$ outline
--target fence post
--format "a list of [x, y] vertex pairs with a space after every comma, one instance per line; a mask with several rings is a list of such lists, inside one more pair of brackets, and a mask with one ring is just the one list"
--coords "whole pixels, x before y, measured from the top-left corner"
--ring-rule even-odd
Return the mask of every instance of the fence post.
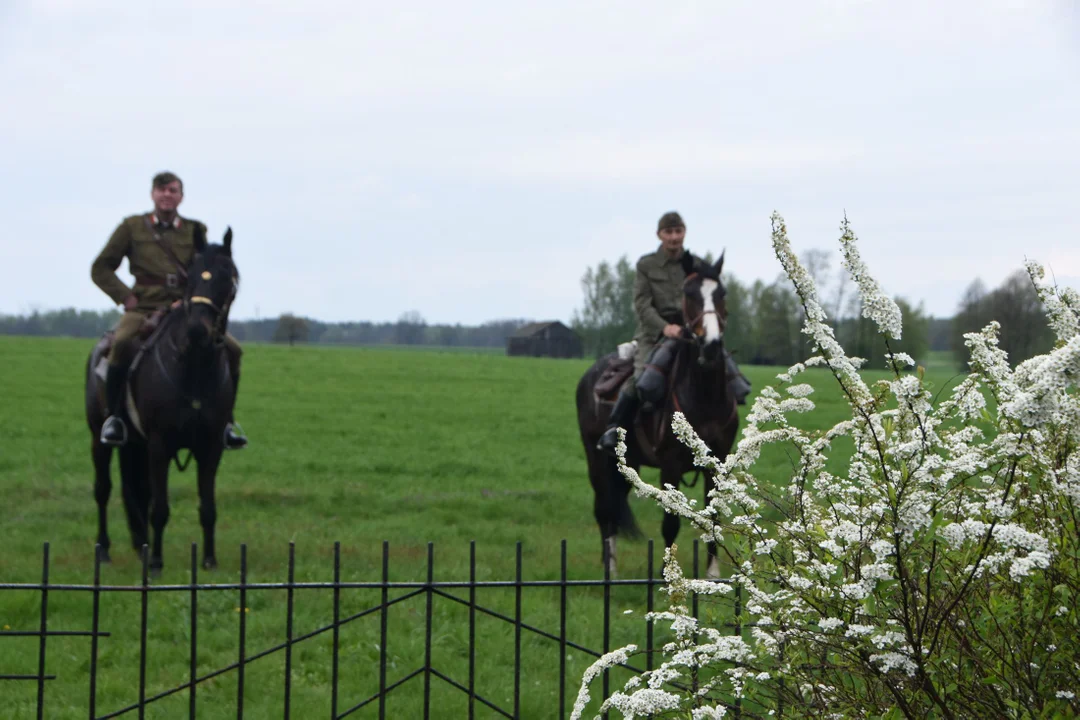
[[291, 671], [293, 636], [294, 595], [295, 573], [295, 542], [290, 541], [289, 546], [288, 569], [287, 605], [285, 661], [284, 720], [289, 720], [290, 716], [291, 696]]
[[100, 623], [100, 558], [101, 545], [96, 543], [94, 557], [94, 586], [92, 602], [92, 612], [90, 676], [89, 719], [95, 720], [96, 714], [96, 684], [98, 645], [98, 635]]
[[43, 561], [40, 618], [39, 658], [38, 669], [37, 716], [39, 720], [44, 719], [44, 697], [46, 662], [47, 617], [48, 607], [49, 561], [49, 543], [45, 542], [43, 548]]
[[141, 608], [140, 639], [140, 665], [139, 676], [138, 717], [142, 720], [145, 716], [146, 655], [147, 643], [148, 608], [148, 586], [149, 582], [148, 573], [148, 556], [149, 550], [148, 545], [144, 544], [141, 551], [142, 567]]
[[189, 676], [190, 685], [189, 694], [189, 719], [196, 720], [196, 692], [197, 670], [197, 599], [198, 563], [197, 544], [193, 542], [191, 546], [191, 602], [190, 633], [191, 637], [190, 644], [190, 656], [189, 661], [190, 665]]
[[424, 707], [423, 716], [425, 720], [429, 719], [430, 700], [431, 654], [433, 597], [433, 542], [429, 541], [427, 545], [427, 568], [425, 646], [424, 689]]
[[[654, 607], [654, 587], [653, 583], [654, 567], [654, 541], [649, 538], [648, 545], [647, 572], [647, 615], [652, 614]], [[646, 643], [646, 669], [650, 671], [653, 669], [653, 655], [652, 651], [654, 635], [653, 620], [647, 618], [646, 623], [647, 642]]]
[[334, 541], [334, 577], [333, 600], [332, 673], [331, 720], [337, 720], [339, 671], [340, 623], [340, 594], [341, 590], [340, 565], [340, 541]]
[[514, 688], [514, 707], [513, 716], [515, 720], [520, 718], [520, 679], [521, 657], [522, 609], [522, 541], [517, 541], [516, 546], [515, 597], [515, 635]]
[[243, 718], [243, 698], [246, 657], [246, 616], [247, 612], [246, 597], [247, 563], [246, 544], [241, 544], [240, 573], [241, 577], [240, 588], [240, 607], [239, 611], [240, 619], [239, 662], [238, 668], [237, 711], [238, 720]]
[[388, 541], [383, 540], [382, 565], [381, 613], [380, 622], [380, 661], [379, 684], [379, 710], [378, 714], [379, 720], [385, 720], [386, 714], [386, 668], [388, 607], [389, 555]]
[[[603, 655], [610, 653], [610, 593], [611, 589], [610, 546], [606, 541], [603, 546], [604, 581], [603, 586]], [[606, 667], [603, 671], [603, 695], [602, 702], [606, 702], [610, 693], [610, 669]], [[608, 716], [605, 712], [603, 716], [606, 720]]]
[[565, 538], [561, 542], [560, 554], [561, 558], [560, 583], [560, 650], [559, 659], [560, 663], [559, 684], [559, 696], [560, 720], [565, 719], [566, 692], [565, 694], [567, 631], [566, 623], [567, 617], [567, 542]]
[[475, 714], [475, 623], [476, 601], [476, 571], [475, 540], [471, 540], [470, 546], [469, 627], [469, 647], [468, 714], [469, 720], [474, 720]]

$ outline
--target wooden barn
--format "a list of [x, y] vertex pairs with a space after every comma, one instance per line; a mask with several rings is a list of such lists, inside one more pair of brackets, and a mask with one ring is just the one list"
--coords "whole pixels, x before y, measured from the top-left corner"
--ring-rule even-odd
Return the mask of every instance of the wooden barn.
[[584, 358], [584, 349], [582, 339], [575, 331], [558, 321], [529, 323], [520, 328], [507, 339], [507, 355], [562, 358]]

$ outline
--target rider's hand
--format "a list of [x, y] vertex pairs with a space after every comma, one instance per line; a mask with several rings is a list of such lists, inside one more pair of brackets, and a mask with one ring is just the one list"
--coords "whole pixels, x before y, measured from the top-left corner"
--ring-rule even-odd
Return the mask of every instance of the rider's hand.
[[172, 309], [176, 309], [180, 307], [183, 303], [183, 300], [177, 300], [172, 303], [171, 307]]
[[682, 333], [682, 327], [675, 324], [667, 324], [663, 330], [663, 335], [668, 338], [676, 339], [680, 337]]
[[135, 309], [138, 303], [138, 300], [134, 294], [130, 294], [123, 302], [123, 306], [127, 311], [131, 311]]

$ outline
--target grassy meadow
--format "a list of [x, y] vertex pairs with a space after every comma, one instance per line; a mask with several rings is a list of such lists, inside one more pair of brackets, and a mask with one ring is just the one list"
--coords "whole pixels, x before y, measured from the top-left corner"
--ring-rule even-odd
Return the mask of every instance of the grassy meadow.
[[[238, 582], [241, 543], [246, 543], [249, 582], [284, 582], [290, 541], [295, 542], [297, 581], [332, 581], [333, 543], [340, 541], [343, 581], [379, 581], [383, 540], [389, 542], [391, 580], [423, 580], [428, 542], [434, 543], [436, 580], [468, 580], [469, 542], [475, 540], [478, 580], [514, 580], [515, 543], [522, 543], [524, 580], [558, 579], [560, 540], [567, 541], [570, 578], [601, 578], [599, 538], [575, 415], [574, 386], [590, 362], [509, 357], [484, 352], [250, 345], [247, 350], [237, 417], [251, 440], [248, 450], [226, 454], [218, 476], [217, 570], [198, 572], [202, 583]], [[4, 541], [0, 556], [0, 583], [39, 582], [42, 574], [42, 544], [50, 542], [50, 582], [90, 584], [96, 524], [89, 432], [83, 415], [82, 372], [91, 341], [69, 339], [0, 337], [4, 413], [0, 413], [0, 520]], [[100, 640], [97, 712], [105, 715], [138, 699], [140, 595], [114, 593], [102, 596], [101, 629], [112, 634]], [[183, 592], [150, 594], [147, 695], [184, 683], [188, 678], [189, 596]], [[87, 717], [90, 640], [84, 637], [49, 638], [45, 717]], [[201, 542], [194, 466], [170, 477], [171, 516], [165, 536], [163, 584], [188, 582], [191, 542]], [[378, 613], [341, 628], [339, 712], [378, 690]], [[228, 665], [238, 657], [239, 592], [200, 592], [198, 614], [199, 674]], [[513, 626], [488, 618], [477, 618], [477, 691], [505, 708], [513, 707]], [[522, 645], [521, 717], [558, 718], [558, 645], [525, 632]], [[292, 690], [293, 717], [327, 717], [330, 713], [330, 632], [295, 647]], [[388, 682], [393, 682], [424, 664], [425, 599], [422, 595], [390, 610]], [[435, 599], [432, 665], [464, 684], [467, 680], [467, 608]], [[246, 667], [244, 716], [280, 718], [284, 695], [284, 657], [279, 652]], [[285, 593], [249, 590], [245, 615], [248, 656], [282, 641], [285, 636]], [[102, 568], [103, 584], [139, 584], [141, 564], [130, 547], [115, 462], [109, 516], [113, 563]], [[612, 591], [611, 647], [645, 640], [645, 590], [615, 587]], [[602, 587], [570, 590], [569, 638], [588, 647], [602, 647]], [[198, 685], [199, 718], [237, 717], [237, 673], [230, 672]], [[50, 630], [90, 630], [91, 595], [50, 592]], [[40, 592], [0, 592], [0, 630], [37, 630]], [[811, 427], [831, 425], [846, 413], [832, 376], [814, 370], [806, 375], [820, 410], [806, 420]], [[307, 590], [296, 593], [295, 634], [305, 633], [332, 621], [331, 591]], [[37, 667], [37, 638], [0, 636], [0, 674], [35, 674]], [[524, 621], [557, 634], [559, 590], [525, 590]], [[36, 682], [0, 681], [0, 718], [33, 717]], [[467, 717], [465, 695], [432, 678], [431, 717]], [[422, 677], [389, 695], [388, 717], [421, 717]], [[645, 577], [647, 564], [645, 542], [619, 544], [619, 577]], [[630, 498], [641, 529], [662, 549], [660, 511], [645, 500]], [[186, 690], [146, 708], [148, 718], [188, 717]], [[379, 603], [379, 590], [342, 591], [342, 617]], [[588, 656], [571, 650], [568, 661], [567, 704], [572, 705]], [[513, 616], [513, 589], [479, 591], [478, 602]], [[781, 451], [762, 458], [761, 475], [782, 480], [793, 461]], [[746, 367], [755, 389], [774, 382], [778, 368]], [[942, 387], [956, 375], [944, 362], [928, 370], [928, 379]], [[689, 563], [691, 534], [684, 523], [679, 556]], [[349, 717], [377, 718], [375, 704]], [[498, 716], [478, 704], [476, 718]], [[626, 676], [615, 672], [611, 688], [620, 687]], [[645, 469], [642, 477], [655, 483], [656, 471]]]

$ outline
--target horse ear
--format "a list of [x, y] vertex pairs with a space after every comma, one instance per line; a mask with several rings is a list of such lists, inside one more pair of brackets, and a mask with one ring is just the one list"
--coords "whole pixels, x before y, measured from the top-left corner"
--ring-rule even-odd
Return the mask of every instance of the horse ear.
[[193, 240], [194, 246], [196, 253], [201, 253], [205, 251], [207, 246], [206, 229], [201, 223], [196, 223], [194, 227]]
[[681, 259], [681, 264], [684, 271], [685, 275], [691, 275], [694, 271], [694, 259], [692, 254], [688, 250], [684, 250]]
[[724, 261], [724, 256], [726, 252], [726, 248], [722, 252], [718, 260], [714, 265], [714, 267], [717, 277], [719, 278], [721, 273]]
[[231, 255], [232, 233], [231, 226], [227, 226], [223, 241], [223, 245], [225, 250], [227, 254]]

